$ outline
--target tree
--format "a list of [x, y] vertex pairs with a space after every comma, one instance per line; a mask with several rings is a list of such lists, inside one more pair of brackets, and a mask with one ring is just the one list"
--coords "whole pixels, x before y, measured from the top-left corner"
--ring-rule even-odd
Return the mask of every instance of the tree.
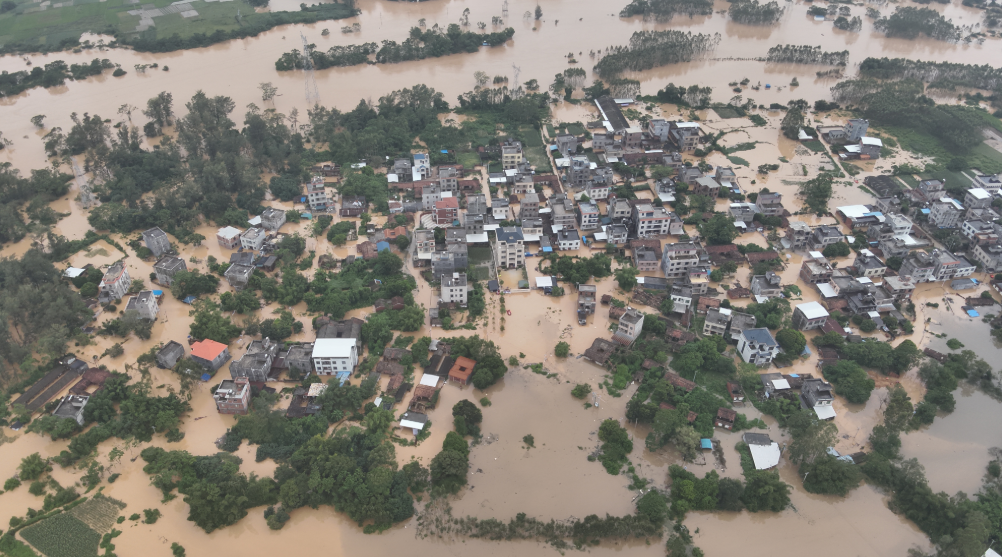
[[743, 508], [742, 498], [744, 493], [744, 486], [739, 479], [728, 478], [721, 478], [718, 484], [717, 509], [727, 511], [737, 512]]
[[620, 288], [629, 293], [637, 283], [636, 279], [638, 272], [636, 268], [632, 267], [623, 267], [615, 271], [615, 278]]
[[567, 342], [561, 341], [556, 344], [554, 352], [556, 356], [562, 358], [566, 358], [569, 354], [569, 350], [570, 346]]
[[845, 242], [840, 241], [829, 245], [825, 247], [822, 253], [826, 258], [845, 257], [851, 254], [851, 247]]
[[828, 204], [833, 192], [832, 188], [833, 176], [827, 173], [823, 173], [818, 176], [801, 184], [798, 193], [804, 197], [805, 203], [812, 211], [818, 214], [822, 214], [828, 212]]
[[462, 435], [454, 431], [451, 431], [446, 434], [442, 447], [443, 450], [447, 450], [454, 451], [468, 457], [469, 451], [469, 445]]
[[781, 129], [783, 133], [787, 138], [797, 140], [800, 132], [804, 125], [805, 118], [803, 112], [799, 109], [795, 108], [791, 106], [788, 110], [781, 123]]
[[473, 425], [481, 423], [483, 417], [482, 412], [477, 406], [468, 400], [464, 399], [456, 403], [452, 409], [452, 414], [454, 417], [461, 416], [465, 419], [468, 424]]
[[663, 315], [668, 316], [673, 312], [674, 306], [674, 302], [670, 296], [662, 301], [659, 306], [659, 310]]
[[534, 14], [535, 18], [535, 20], [540, 20], [543, 14], [541, 7], [537, 4]]
[[147, 101], [147, 107], [142, 113], [152, 120], [154, 135], [161, 135], [163, 127], [174, 125], [174, 115], [172, 105], [172, 93], [164, 91]]
[[432, 483], [436, 490], [445, 493], [456, 493], [467, 483], [468, 459], [464, 454], [452, 450], [444, 449], [433, 458], [430, 467], [430, 472]]
[[19, 468], [19, 477], [22, 481], [31, 480], [36, 480], [49, 469], [47, 462], [42, 459], [39, 453], [36, 452], [22, 459]]
[[[44, 128], [44, 120], [47, 116], [40, 114], [34, 116], [30, 118], [31, 123], [38, 128]], [[5, 4], [11, 0], [5, 0]]]
[[259, 88], [261, 89], [262, 93], [262, 100], [266, 102], [273, 100], [277, 94], [278, 88], [273, 86], [271, 82], [264, 82], [259, 84]]
[[227, 317], [223, 316], [219, 308], [214, 302], [207, 300], [200, 300], [193, 303], [193, 309], [188, 313], [195, 318], [190, 327], [190, 334], [197, 340], [209, 339], [226, 344], [241, 334], [241, 328], [233, 324]]
[[794, 329], [787, 328], [781, 330], [776, 333], [775, 338], [777, 342], [787, 354], [795, 357], [800, 355], [806, 346], [806, 338], [801, 332]]
[[735, 227], [732, 219], [726, 215], [718, 213], [713, 216], [709, 221], [702, 226], [702, 233], [710, 245], [722, 245], [731, 244], [738, 234], [737, 228]]
[[836, 387], [836, 393], [843, 396], [851, 403], [865, 403], [869, 398], [875, 383], [858, 364], [850, 360], [841, 360], [835, 364], [825, 366], [821, 369], [824, 376]]
[[17, 8], [17, 4], [12, 0], [3, 0], [3, 2], [0, 2], [0, 13], [6, 13], [14, 10]]
[[645, 518], [655, 525], [660, 526], [664, 524], [668, 517], [668, 507], [666, 498], [659, 491], [651, 489], [637, 501], [637, 514]]
[[777, 473], [769, 471], [755, 471], [750, 474], [746, 474], [746, 481], [745, 490], [742, 497], [742, 501], [747, 509], [751, 512], [765, 511], [780, 512], [789, 505], [789, 494], [792, 488], [780, 479]]
[[571, 391], [572, 396], [579, 399], [583, 399], [592, 392], [592, 387], [588, 384], [577, 384]]
[[820, 420], [813, 410], [805, 410], [790, 416], [787, 420], [787, 426], [792, 438], [788, 455], [791, 461], [797, 464], [810, 464], [822, 456], [827, 454], [827, 448], [833, 446], [837, 439], [838, 429], [833, 422]]

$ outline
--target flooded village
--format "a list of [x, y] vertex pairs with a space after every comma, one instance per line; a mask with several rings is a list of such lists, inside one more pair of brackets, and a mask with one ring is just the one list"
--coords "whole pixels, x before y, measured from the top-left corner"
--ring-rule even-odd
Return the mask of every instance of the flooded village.
[[[1, 96], [0, 314], [10, 323], [0, 342], [4, 407], [0, 431], [0, 555], [229, 555], [292, 550], [330, 554], [549, 555], [579, 551], [599, 555], [775, 555], [800, 546], [822, 555], [992, 555], [1002, 533], [1002, 453], [994, 426], [1002, 417], [1002, 380], [996, 363], [1002, 332], [1002, 126], [996, 79], [999, 43], [991, 7], [960, 2], [921, 6], [956, 29], [951, 39], [896, 36], [885, 29], [898, 4], [784, 2], [769, 25], [741, 23], [730, 2], [705, 2], [701, 12], [619, 14], [623, 5], [513, 1], [488, 7], [456, 1], [400, 2], [362, 0], [345, 19], [287, 25], [185, 51], [144, 51], [109, 35], [86, 34], [78, 49], [0, 55], [4, 74], [108, 58], [104, 72]], [[455, 42], [508, 28], [515, 34], [505, 40], [388, 64], [376, 46], [357, 60], [304, 71], [299, 49], [312, 42], [313, 58], [348, 56], [362, 45], [439, 34]], [[640, 35], [680, 50], [698, 33], [714, 46], [703, 55], [644, 66], [627, 54], [618, 73], [600, 69], [602, 59], [642, 50]], [[806, 45], [849, 62], [830, 64], [782, 58], [782, 45]], [[158, 5], [141, 10], [153, 25], [195, 18]], [[276, 0], [246, 9], [261, 14], [299, 11], [299, 3]], [[301, 66], [279, 70], [276, 60], [293, 50]], [[954, 124], [973, 139], [938, 132]]]

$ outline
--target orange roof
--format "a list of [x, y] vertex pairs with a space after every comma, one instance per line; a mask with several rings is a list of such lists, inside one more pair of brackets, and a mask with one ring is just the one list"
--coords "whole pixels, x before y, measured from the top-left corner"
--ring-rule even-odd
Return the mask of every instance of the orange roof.
[[449, 377], [462, 381], [468, 380], [477, 362], [465, 357], [458, 357], [455, 362], [449, 373]]
[[227, 345], [208, 339], [206, 339], [192, 344], [191, 355], [208, 361], [212, 361], [220, 354], [227, 349]]

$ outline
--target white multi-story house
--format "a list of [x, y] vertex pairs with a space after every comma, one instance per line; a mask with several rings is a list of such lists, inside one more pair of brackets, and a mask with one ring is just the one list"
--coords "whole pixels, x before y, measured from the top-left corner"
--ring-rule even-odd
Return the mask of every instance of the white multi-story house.
[[525, 258], [524, 236], [519, 228], [511, 227], [500, 227], [496, 233], [497, 239], [495, 251], [496, 253], [497, 267], [504, 269], [514, 269], [524, 266]]
[[157, 226], [143, 232], [142, 235], [147, 248], [153, 252], [154, 257], [159, 257], [171, 251], [169, 239], [166, 233]]
[[457, 303], [464, 307], [467, 303], [468, 296], [467, 291], [467, 275], [464, 273], [454, 272], [451, 276], [447, 275], [443, 275], [441, 279], [441, 298], [443, 302], [450, 303]]
[[324, 181], [322, 176], [316, 176], [306, 185], [307, 201], [312, 211], [319, 212], [326, 212], [331, 207], [332, 202], [326, 190]]
[[357, 364], [358, 358], [356, 339], [352, 338], [319, 338], [314, 342], [312, 357], [315, 371], [319, 375], [331, 375], [344, 371], [351, 373]]
[[571, 229], [562, 229], [556, 234], [557, 242], [557, 249], [563, 251], [573, 250], [575, 251], [580, 249], [581, 240], [577, 230]]
[[962, 256], [957, 256], [945, 250], [934, 250], [932, 254], [932, 258], [935, 264], [934, 272], [935, 280], [940, 281], [966, 277], [974, 274], [975, 266]]
[[523, 156], [522, 145], [520, 141], [512, 140], [508, 139], [501, 147], [503, 170], [516, 169], [523, 160]]
[[277, 231], [286, 221], [286, 215], [284, 210], [268, 207], [261, 213], [261, 222], [262, 228], [271, 231]]
[[973, 186], [984, 189], [993, 195], [997, 194], [1002, 188], [1002, 175], [997, 174], [995, 175], [976, 175], [972, 184]]
[[673, 244], [666, 244], [663, 248], [661, 264], [662, 270], [666, 278], [673, 279], [684, 277], [687, 273], [689, 268], [698, 265], [700, 260], [699, 255], [699, 248], [696, 244], [690, 243], [677, 243]]
[[742, 331], [738, 338], [738, 343], [737, 347], [743, 361], [759, 365], [766, 365], [772, 362], [773, 359], [779, 350], [779, 346], [767, 328], [753, 328]]
[[964, 207], [957, 201], [951, 198], [944, 197], [930, 206], [929, 222], [938, 227], [943, 228], [952, 228], [957, 226], [964, 212]]
[[241, 230], [231, 226], [227, 226], [217, 230], [217, 243], [222, 247], [228, 249], [236, 249], [240, 244], [240, 240]]
[[245, 231], [240, 236], [240, 243], [244, 250], [248, 250], [259, 251], [263, 245], [268, 233], [265, 229], [253, 227]]
[[141, 318], [151, 320], [155, 319], [159, 309], [156, 297], [152, 291], [142, 291], [137, 294], [130, 297], [126, 307], [126, 312], [131, 311], [136, 311]]
[[104, 302], [121, 299], [128, 291], [131, 284], [131, 279], [125, 266], [123, 261], [118, 261], [112, 265], [104, 275], [99, 285], [99, 301]]
[[579, 225], [581, 230], [592, 230], [598, 228], [599, 224], [600, 214], [597, 206], [591, 203], [580, 203], [578, 206]]
[[657, 207], [649, 203], [634, 206], [631, 215], [634, 231], [637, 237], [642, 238], [647, 237], [668, 235], [671, 222], [671, 215], [662, 207]]

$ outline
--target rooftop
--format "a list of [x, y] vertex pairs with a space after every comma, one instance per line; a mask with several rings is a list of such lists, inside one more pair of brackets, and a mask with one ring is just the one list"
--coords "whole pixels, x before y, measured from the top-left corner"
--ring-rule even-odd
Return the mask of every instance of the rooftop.
[[208, 361], [212, 361], [224, 351], [227, 349], [227, 345], [208, 339], [193, 343], [191, 347], [191, 355]]
[[767, 328], [754, 328], [750, 329], [747, 329], [742, 332], [743, 337], [751, 342], [766, 344], [768, 346], [777, 346], [777, 343]]
[[814, 301], [795, 306], [807, 319], [813, 319], [827, 317], [829, 314], [819, 302]]
[[312, 356], [315, 358], [349, 358], [356, 343], [355, 339], [351, 338], [318, 338], [315, 342]]

